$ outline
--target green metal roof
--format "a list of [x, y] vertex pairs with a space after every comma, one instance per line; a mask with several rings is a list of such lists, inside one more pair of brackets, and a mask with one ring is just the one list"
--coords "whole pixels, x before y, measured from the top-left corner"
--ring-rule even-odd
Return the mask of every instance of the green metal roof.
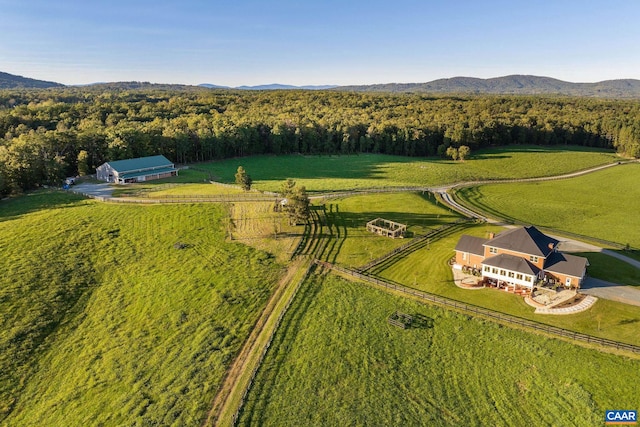
[[[106, 162], [120, 174], [129, 172], [130, 171], [135, 171], [158, 167], [170, 167], [174, 164], [161, 154], [156, 156], [153, 156], [129, 159]], [[138, 173], [136, 176], [142, 175]]]
[[166, 167], [168, 168], [163, 168], [150, 170], [142, 171], [119, 175], [120, 180], [121, 179], [127, 179], [142, 176], [157, 174], [168, 173], [166, 172], [176, 171], [177, 169], [170, 167]]

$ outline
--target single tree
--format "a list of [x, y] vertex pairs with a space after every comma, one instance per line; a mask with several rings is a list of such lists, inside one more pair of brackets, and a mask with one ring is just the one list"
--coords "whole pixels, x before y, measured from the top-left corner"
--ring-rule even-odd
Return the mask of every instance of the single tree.
[[252, 182], [252, 178], [246, 173], [245, 169], [241, 166], [239, 166], [235, 175], [235, 180], [236, 184], [240, 186], [244, 191], [249, 191], [251, 188]]
[[470, 147], [466, 146], [467, 145], [463, 145], [458, 148], [458, 158], [460, 161], [464, 161], [469, 155], [471, 151]]
[[452, 158], [454, 161], [458, 159], [459, 152], [458, 154], [458, 149], [454, 147], [449, 147], [448, 149], [447, 147], [446, 154], [447, 156]]
[[309, 218], [310, 214], [310, 202], [304, 186], [297, 187], [295, 181], [291, 179], [288, 179], [282, 184], [280, 194], [282, 201], [282, 209], [288, 216], [290, 224], [298, 224], [306, 222]]
[[310, 216], [310, 201], [304, 186], [300, 186], [295, 188], [294, 192], [290, 200], [291, 202], [290, 221], [295, 224], [299, 224], [304, 223], [308, 221]]
[[280, 192], [280, 196], [284, 199], [288, 199], [293, 195], [294, 189], [296, 184], [294, 180], [290, 178], [288, 178], [281, 186]]

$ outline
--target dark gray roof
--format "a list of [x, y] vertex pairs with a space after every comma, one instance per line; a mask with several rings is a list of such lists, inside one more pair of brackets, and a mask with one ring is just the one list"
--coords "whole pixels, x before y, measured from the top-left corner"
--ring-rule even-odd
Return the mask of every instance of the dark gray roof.
[[545, 269], [546, 271], [558, 273], [576, 277], [582, 278], [586, 267], [589, 265], [587, 258], [566, 254], [559, 252], [553, 252], [547, 259], [545, 263]]
[[457, 251], [472, 253], [478, 255], [484, 255], [484, 245], [487, 241], [487, 239], [466, 235], [462, 235], [455, 248], [456, 252]]
[[533, 226], [514, 229], [504, 232], [484, 244], [489, 246], [536, 256], [546, 257], [552, 252], [554, 247], [560, 242], [546, 235]]
[[120, 173], [124, 173], [132, 171], [135, 171], [152, 168], [169, 168], [173, 166], [172, 162], [162, 155], [156, 155], [158, 156], [153, 156], [129, 159], [113, 161], [107, 162], [113, 169]]
[[485, 259], [481, 264], [504, 269], [530, 275], [537, 275], [540, 269], [523, 258], [516, 256], [505, 254], [501, 254]]

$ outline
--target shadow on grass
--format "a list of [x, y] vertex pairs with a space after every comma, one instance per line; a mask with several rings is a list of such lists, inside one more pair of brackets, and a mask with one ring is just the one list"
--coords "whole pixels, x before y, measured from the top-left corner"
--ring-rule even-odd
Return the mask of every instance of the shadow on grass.
[[413, 320], [411, 324], [411, 328], [420, 329], [432, 329], [434, 326], [434, 319], [419, 313], [413, 313]]
[[49, 209], [57, 209], [65, 207], [73, 207], [78, 202], [86, 200], [85, 196], [59, 190], [40, 190], [0, 201], [0, 222], [14, 219], [23, 215], [42, 210]]
[[635, 249], [631, 249], [627, 250], [628, 249], [623, 249], [621, 250], [614, 250], [614, 252], [618, 253], [621, 255], [640, 261], [640, 250]]

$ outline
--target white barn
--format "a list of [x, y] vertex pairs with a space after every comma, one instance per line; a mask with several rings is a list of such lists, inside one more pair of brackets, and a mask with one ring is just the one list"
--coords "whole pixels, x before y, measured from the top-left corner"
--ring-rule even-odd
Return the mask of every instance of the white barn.
[[178, 175], [178, 171], [173, 163], [165, 157], [161, 155], [153, 156], [122, 160], [107, 162], [103, 164], [96, 169], [96, 177], [98, 180], [121, 184], [141, 182], [157, 179], [166, 178]]

